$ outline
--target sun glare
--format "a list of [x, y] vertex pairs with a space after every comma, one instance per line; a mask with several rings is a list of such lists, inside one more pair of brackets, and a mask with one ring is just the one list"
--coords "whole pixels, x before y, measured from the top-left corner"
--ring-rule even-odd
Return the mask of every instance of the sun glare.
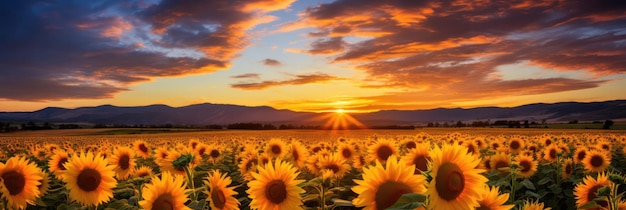
[[341, 109], [337, 109], [335, 112], [339, 114], [343, 114], [345, 111], [346, 110]]

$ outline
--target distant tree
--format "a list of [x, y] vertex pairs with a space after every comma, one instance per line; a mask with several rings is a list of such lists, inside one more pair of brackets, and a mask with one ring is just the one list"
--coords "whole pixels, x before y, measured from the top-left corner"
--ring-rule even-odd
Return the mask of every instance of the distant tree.
[[573, 121], [569, 121], [568, 124], [577, 124], [580, 122], [577, 120], [571, 120]]
[[434, 125], [434, 127], [440, 127], [441, 126], [440, 123], [436, 122]]
[[606, 120], [603, 125], [603, 129], [610, 129], [610, 127], [615, 123], [611, 120]]
[[427, 125], [427, 127], [434, 127], [434, 124], [431, 122], [430, 121]]
[[465, 127], [465, 124], [463, 122], [459, 121], [457, 121], [456, 126], [457, 127]]

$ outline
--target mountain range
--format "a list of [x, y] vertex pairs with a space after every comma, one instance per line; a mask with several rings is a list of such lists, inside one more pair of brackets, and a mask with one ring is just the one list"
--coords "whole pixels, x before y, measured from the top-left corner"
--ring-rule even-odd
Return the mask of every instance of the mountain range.
[[[235, 105], [205, 103], [179, 107], [172, 107], [165, 105], [155, 105], [128, 107], [105, 105], [90, 107], [83, 107], [71, 109], [54, 107], [50, 107], [31, 112], [0, 112], [0, 121], [27, 121], [61, 123], [127, 124], [161, 125], [165, 124], [188, 125], [199, 125], [245, 123], [261, 123], [307, 125], [322, 124], [329, 118], [322, 117], [328, 113], [297, 112], [289, 110], [280, 110], [265, 106], [252, 107]], [[441, 108], [422, 110], [385, 110], [368, 113], [349, 113], [356, 119], [366, 125], [396, 125], [419, 124], [430, 122], [474, 121], [519, 120], [558, 122], [565, 122], [574, 120], [585, 121], [621, 120], [626, 119], [626, 99], [600, 102], [565, 102], [549, 104], [541, 103], [510, 107], [448, 108]]]

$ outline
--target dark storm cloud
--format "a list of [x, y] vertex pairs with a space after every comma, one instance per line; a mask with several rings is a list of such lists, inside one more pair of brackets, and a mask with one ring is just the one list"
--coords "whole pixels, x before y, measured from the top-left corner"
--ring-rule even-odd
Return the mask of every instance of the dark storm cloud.
[[[589, 1], [468, 1], [460, 0], [438, 1], [385, 1], [339, 0], [306, 9], [301, 15], [301, 19], [286, 25], [283, 30], [291, 30], [306, 27], [318, 28], [317, 32], [309, 32], [316, 38], [309, 53], [316, 54], [316, 45], [321, 40], [349, 36], [361, 37], [366, 39], [350, 43], [332, 44], [341, 53], [332, 55], [333, 62], [349, 62], [370, 76], [363, 87], [388, 87], [401, 88], [407, 91], [388, 94], [407, 100], [419, 93], [440, 100], [464, 101], [483, 96], [495, 97], [549, 93], [592, 88], [609, 81], [590, 78], [510, 78], [506, 80], [496, 77], [499, 66], [526, 62], [532, 65], [560, 71], [572, 71], [583, 70], [595, 75], [624, 74], [626, 70], [626, 2], [615, 0]], [[375, 99], [382, 101], [390, 98], [386, 95]]]
[[293, 1], [180, 1], [163, 0], [156, 4], [149, 4], [139, 1], [1, 1], [0, 25], [4, 29], [0, 36], [0, 99], [29, 101], [56, 100], [71, 98], [105, 98], [126, 90], [132, 83], [148, 81], [156, 77], [166, 77], [206, 73], [228, 68], [238, 52], [244, 49], [248, 44], [246, 31], [260, 23], [272, 20], [262, 13], [286, 7]]

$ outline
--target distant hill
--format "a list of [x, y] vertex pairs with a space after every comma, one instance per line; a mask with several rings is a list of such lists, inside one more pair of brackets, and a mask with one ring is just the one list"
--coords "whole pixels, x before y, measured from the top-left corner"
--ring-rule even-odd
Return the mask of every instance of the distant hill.
[[[304, 112], [296, 112], [288, 110], [279, 110], [266, 106], [253, 107], [234, 105], [204, 103], [180, 107], [172, 107], [165, 105], [155, 105], [131, 107], [122, 107], [107, 105], [71, 109], [51, 107], [32, 112], [0, 112], [0, 121], [29, 121], [61, 123], [128, 124], [161, 125], [165, 124], [186, 125], [230, 124], [235, 123], [309, 124], [324, 123], [319, 117], [325, 114]], [[360, 121], [367, 125], [411, 124], [431, 122], [469, 121], [488, 120], [525, 120], [541, 122], [543, 120], [550, 122], [565, 122], [574, 120], [585, 121], [601, 121], [609, 119], [615, 120], [626, 119], [626, 100], [584, 103], [576, 102], [566, 102], [550, 104], [537, 103], [508, 108], [496, 107], [485, 107], [465, 109], [457, 108], [441, 108], [425, 110], [386, 110], [369, 113], [350, 114]]]

